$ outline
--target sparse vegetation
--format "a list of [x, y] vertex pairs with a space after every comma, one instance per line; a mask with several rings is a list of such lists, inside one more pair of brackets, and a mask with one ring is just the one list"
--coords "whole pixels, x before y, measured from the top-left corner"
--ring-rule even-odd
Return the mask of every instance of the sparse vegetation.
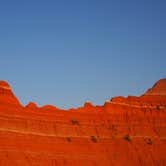
[[79, 125], [79, 121], [75, 119], [72, 119], [71, 122], [73, 125]]
[[151, 138], [146, 138], [144, 139], [145, 141], [148, 145], [152, 145], [152, 141]]
[[69, 142], [71, 142], [72, 141], [70, 137], [68, 137], [65, 139]]
[[91, 136], [91, 140], [95, 143], [97, 142], [97, 137], [95, 136]]
[[126, 141], [131, 142], [131, 136], [128, 134], [127, 134], [123, 137]]

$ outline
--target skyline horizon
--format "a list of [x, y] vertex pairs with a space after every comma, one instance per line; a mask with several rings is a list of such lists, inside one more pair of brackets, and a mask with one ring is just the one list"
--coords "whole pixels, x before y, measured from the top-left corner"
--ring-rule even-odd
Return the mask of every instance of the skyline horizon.
[[90, 0], [78, 1], [74, 0], [68, 1], [67, 0], [61, 1], [45, 0], [13, 1], [9, 0], [0, 2], [0, 66], [0, 78], [10, 83], [18, 97], [24, 105], [30, 100], [34, 101], [39, 105], [46, 103], [56, 105], [62, 108], [75, 107], [82, 105], [83, 101], [89, 100], [96, 104], [101, 104], [106, 100], [114, 96], [140, 95], [157, 80], [166, 77], [166, 24], [165, 20], [166, 16], [166, 1], [160, 0], [151, 0], [151, 2], [142, 0], [137, 1], [125, 0], [102, 0], [88, 1]]
[[146, 94], [148, 91], [149, 90], [154, 87], [158, 82], [159, 84], [159, 81], [166, 80], [166, 78], [160, 78], [160, 79], [153, 83], [153, 85], [151, 87], [147, 88], [145, 92], [138, 96], [134, 95], [130, 94], [132, 95], [123, 96], [121, 95], [117, 96], [113, 96], [109, 99], [107, 99], [102, 103], [98, 104], [94, 104], [93, 102], [89, 100], [83, 101], [82, 105], [77, 105], [76, 107], [72, 107], [66, 108], [68, 107], [64, 108], [66, 107], [58, 107], [55, 105], [51, 104], [47, 104], [47, 103], [39, 105], [39, 104], [34, 101], [30, 100], [25, 104], [21, 103], [21, 98], [20, 100], [14, 92], [13, 89], [10, 84], [9, 82], [8, 84], [8, 82], [4, 80], [0, 80], [0, 84], [2, 82], [4, 84], [6, 84], [5, 87], [2, 88], [7, 89], [11, 90], [11, 91], [18, 100], [23, 107], [25, 107], [31, 103], [35, 104], [38, 107], [42, 107], [48, 105], [53, 106], [60, 109], [68, 110], [74, 108], [78, 108], [84, 106], [84, 104], [89, 103], [90, 103], [94, 106], [103, 106], [106, 102], [110, 101], [111, 103], [111, 99], [114, 98], [118, 97], [122, 97], [126, 98], [131, 96], [138, 97], [139, 97]]

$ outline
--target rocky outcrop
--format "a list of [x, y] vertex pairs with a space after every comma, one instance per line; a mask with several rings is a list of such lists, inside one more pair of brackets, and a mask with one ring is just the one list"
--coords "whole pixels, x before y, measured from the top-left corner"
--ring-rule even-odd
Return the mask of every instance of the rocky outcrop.
[[19, 105], [20, 107], [20, 104], [18, 100], [14, 95], [8, 83], [4, 81], [0, 81], [0, 103], [11, 105]]
[[[86, 101], [83, 107], [67, 110], [62, 110], [56, 107], [48, 105], [39, 108], [35, 103], [31, 102], [26, 107], [16, 107], [20, 104], [13, 94], [8, 84], [0, 84], [4, 92], [6, 97], [4, 97], [4, 93], [0, 93], [0, 148], [0, 165], [7, 166], [21, 166], [38, 165], [42, 166], [69, 165], [73, 166], [77, 165], [82, 166], [101, 166], [103, 165], [108, 166], [113, 165], [117, 166], [130, 165], [128, 166], [136, 165], [145, 166], [149, 165], [156, 166], [160, 165], [162, 166], [166, 165], [166, 95], [158, 96], [159, 88], [161, 93], [160, 85], [162, 86], [162, 92], [166, 89], [161, 80], [159, 85], [156, 84], [157, 88], [152, 88], [155, 95], [145, 95], [138, 97], [132, 96], [126, 97], [116, 97], [111, 100], [106, 101], [103, 106], [93, 106], [92, 102]], [[7, 98], [12, 98], [9, 103]]]
[[25, 107], [25, 109], [37, 109], [38, 108], [37, 104], [33, 102], [29, 102]]
[[148, 90], [145, 94], [146, 95], [153, 95], [157, 96], [155, 95], [160, 96], [166, 96], [166, 78], [162, 78], [164, 79], [160, 79], [157, 83], [155, 83], [153, 87]]

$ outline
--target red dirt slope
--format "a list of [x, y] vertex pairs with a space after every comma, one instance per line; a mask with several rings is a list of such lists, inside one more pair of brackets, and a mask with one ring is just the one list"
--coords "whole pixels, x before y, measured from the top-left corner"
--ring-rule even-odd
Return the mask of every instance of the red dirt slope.
[[39, 107], [31, 101], [26, 107], [21, 106], [18, 100], [13, 94], [9, 85], [5, 81], [0, 81], [0, 165], [5, 166], [65, 166], [63, 165], [72, 166], [129, 166], [148, 166], [166, 166], [166, 83], [166, 79], [162, 79], [153, 86], [145, 95], [138, 97], [130, 96], [126, 98], [122, 97], [114, 97], [111, 101], [107, 101], [103, 106], [93, 106], [90, 102], [86, 102], [84, 106], [76, 109], [71, 109], [65, 111], [50, 105]]

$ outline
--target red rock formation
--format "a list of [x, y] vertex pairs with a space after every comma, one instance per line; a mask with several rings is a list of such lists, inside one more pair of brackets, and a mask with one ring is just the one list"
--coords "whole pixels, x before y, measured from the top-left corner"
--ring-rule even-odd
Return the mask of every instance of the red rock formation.
[[31, 102], [29, 102], [25, 107], [25, 109], [37, 109], [39, 107], [35, 104], [37, 103]]
[[161, 79], [151, 88], [144, 94], [146, 95], [155, 95], [162, 96], [166, 96], [166, 78], [162, 78], [164, 79]]
[[27, 166], [31, 165], [50, 166], [60, 165], [83, 166], [101, 166], [103, 165], [108, 166], [113, 165], [117, 166], [126, 165], [131, 166], [135, 165], [148, 166], [146, 165], [162, 166], [166, 165], [166, 94], [165, 96], [166, 88], [165, 79], [162, 79], [149, 91], [145, 95], [138, 97], [130, 96], [126, 98], [122, 97], [115, 97], [110, 101], [106, 101], [103, 106], [93, 106], [90, 102], [86, 102], [83, 107], [67, 110], [65, 111], [49, 105], [41, 107], [37, 107], [35, 103], [30, 102], [27, 106], [22, 107], [17, 99], [13, 94], [8, 84], [4, 81], [0, 81], [0, 161], [0, 165], [5, 166]]
[[0, 102], [5, 104], [20, 105], [20, 104], [18, 100], [14, 95], [8, 83], [4, 81], [0, 81]]

